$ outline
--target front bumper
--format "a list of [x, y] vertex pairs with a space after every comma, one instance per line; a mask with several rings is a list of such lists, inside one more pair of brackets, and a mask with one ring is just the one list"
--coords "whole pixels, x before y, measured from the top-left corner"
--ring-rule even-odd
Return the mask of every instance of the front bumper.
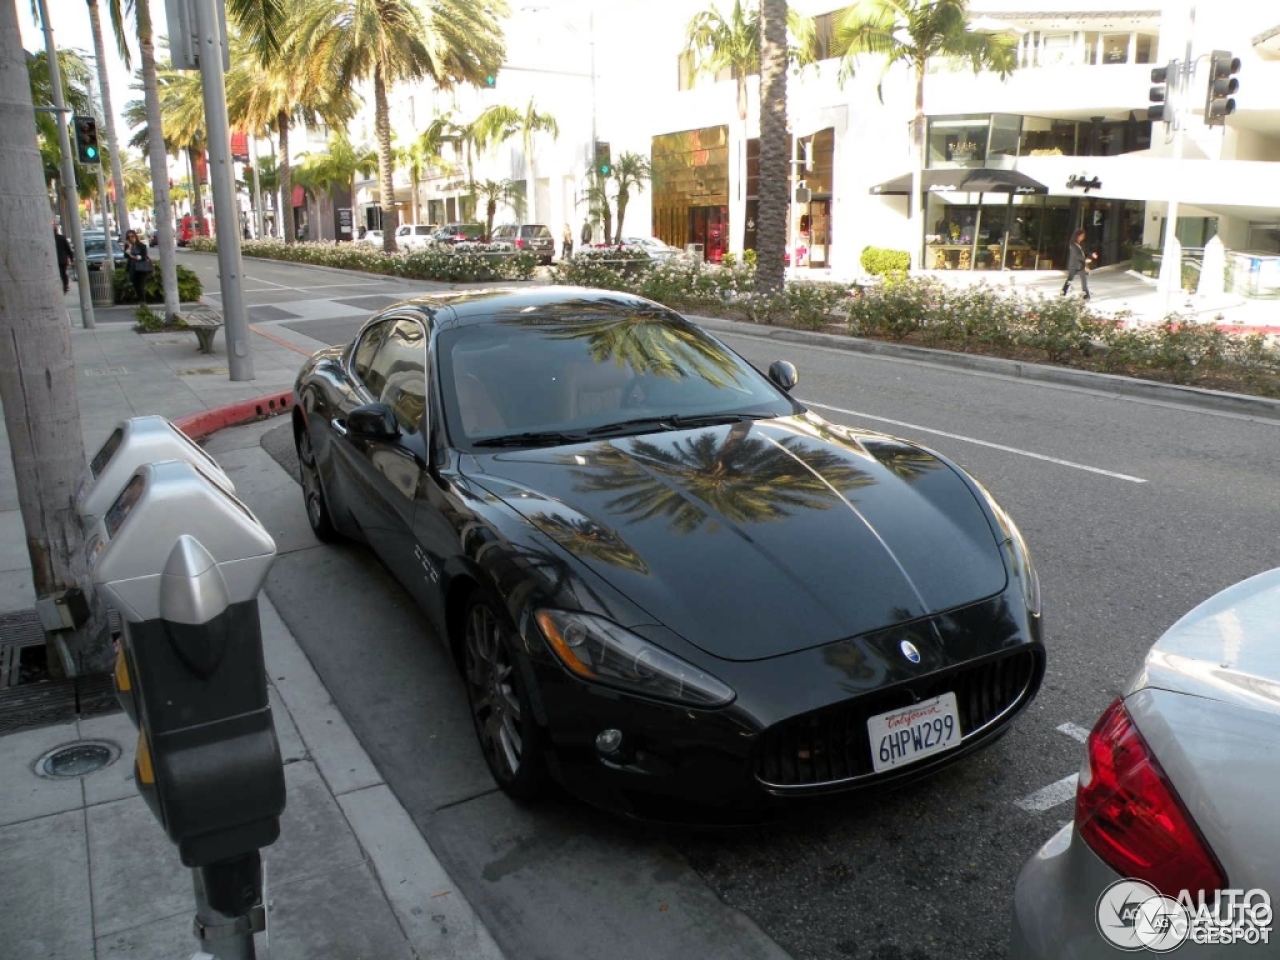
[[[997, 740], [1037, 692], [1045, 667], [1038, 620], [1029, 617], [999, 644], [976, 642], [973, 626], [1008, 604], [991, 601], [945, 619], [957, 628], [953, 636], [939, 628], [940, 641], [930, 650], [920, 636], [920, 623], [756, 663], [698, 663], [737, 690], [737, 699], [725, 709], [705, 710], [660, 703], [580, 681], [548, 657], [529, 660], [536, 715], [549, 737], [551, 773], [572, 793], [590, 803], [646, 819], [685, 822], [728, 822], [757, 819], [798, 798], [901, 783], [930, 774]], [[959, 745], [906, 766], [873, 773], [866, 717], [929, 699], [946, 690], [957, 693], [964, 740]], [[923, 666], [907, 668], [897, 646], [907, 630], [925, 651]], [[608, 728], [622, 731], [622, 748], [607, 756], [596, 747], [597, 735]], [[877, 659], [892, 653], [905, 666], [889, 669]]]

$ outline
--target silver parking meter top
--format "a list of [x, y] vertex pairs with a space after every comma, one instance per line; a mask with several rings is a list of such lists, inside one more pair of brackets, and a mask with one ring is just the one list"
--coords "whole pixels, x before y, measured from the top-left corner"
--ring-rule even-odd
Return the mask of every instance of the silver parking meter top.
[[162, 416], [148, 415], [122, 420], [92, 459], [80, 479], [76, 493], [76, 509], [87, 525], [102, 516], [111, 505], [135, 471], [143, 464], [185, 459], [198, 465], [214, 484], [234, 495], [236, 491], [231, 480], [211, 456]]
[[201, 469], [185, 459], [141, 465], [89, 533], [87, 555], [94, 584], [104, 590], [125, 621], [144, 622], [163, 616], [181, 622], [206, 622], [198, 618], [256, 597], [276, 554], [275, 542], [251, 512], [234, 495], [212, 483]]

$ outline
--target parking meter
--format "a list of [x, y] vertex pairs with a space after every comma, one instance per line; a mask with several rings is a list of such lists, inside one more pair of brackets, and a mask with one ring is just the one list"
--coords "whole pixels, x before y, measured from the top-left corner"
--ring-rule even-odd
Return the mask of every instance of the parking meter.
[[205, 876], [210, 902], [226, 913], [239, 916], [253, 899], [242, 878], [256, 869], [258, 849], [275, 841], [285, 801], [283, 768], [268, 701], [257, 595], [277, 552], [272, 538], [245, 506], [192, 462], [173, 460], [140, 466], [95, 524], [86, 547], [93, 580], [120, 613], [124, 624], [116, 675], [123, 703], [131, 702], [139, 730], [135, 774], [140, 792], [189, 867], [218, 868]]
[[87, 528], [107, 510], [136, 470], [144, 464], [176, 460], [186, 460], [198, 465], [211, 482], [234, 495], [234, 485], [220, 466], [211, 456], [162, 416], [149, 414], [120, 421], [107, 440], [90, 461], [78, 484], [75, 499], [76, 508]]

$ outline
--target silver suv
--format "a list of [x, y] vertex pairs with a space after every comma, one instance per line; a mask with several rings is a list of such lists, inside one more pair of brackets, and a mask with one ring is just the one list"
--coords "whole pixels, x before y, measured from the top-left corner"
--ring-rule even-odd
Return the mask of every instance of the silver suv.
[[495, 228], [492, 237], [494, 243], [509, 243], [517, 250], [526, 250], [534, 253], [541, 264], [548, 265], [552, 263], [555, 247], [555, 241], [548, 227], [542, 224], [507, 224]]

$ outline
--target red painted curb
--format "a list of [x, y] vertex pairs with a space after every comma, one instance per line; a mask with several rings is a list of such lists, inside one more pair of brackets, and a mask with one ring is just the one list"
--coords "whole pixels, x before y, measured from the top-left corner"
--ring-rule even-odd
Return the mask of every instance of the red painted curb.
[[194, 441], [225, 428], [279, 415], [290, 410], [293, 402], [292, 391], [286, 391], [195, 413], [173, 420], [173, 425]]

